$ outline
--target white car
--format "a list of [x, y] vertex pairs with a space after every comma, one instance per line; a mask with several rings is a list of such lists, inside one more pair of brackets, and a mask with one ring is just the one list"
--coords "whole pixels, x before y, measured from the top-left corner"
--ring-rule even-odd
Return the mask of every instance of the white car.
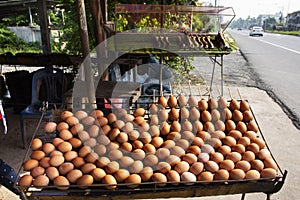
[[251, 28], [250, 31], [249, 35], [251, 36], [255, 36], [255, 35], [259, 36], [263, 36], [263, 28], [258, 26], [255, 26]]

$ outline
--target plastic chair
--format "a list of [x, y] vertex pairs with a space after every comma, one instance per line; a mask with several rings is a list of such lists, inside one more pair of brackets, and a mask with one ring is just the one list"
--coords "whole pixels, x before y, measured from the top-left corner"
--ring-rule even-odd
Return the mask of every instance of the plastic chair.
[[43, 120], [45, 121], [49, 121], [53, 120], [53, 116], [51, 112], [51, 109], [61, 108], [63, 105], [63, 96], [66, 89], [66, 79], [62, 70], [50, 67], [46, 67], [38, 70], [34, 72], [32, 80], [32, 89], [31, 104], [24, 109], [20, 114], [21, 115], [20, 124], [21, 133], [23, 145], [24, 149], [26, 146], [26, 129], [25, 125], [27, 120], [36, 120], [41, 118], [42, 114], [43, 103], [46, 102], [48, 106], [46, 112], [44, 113]]

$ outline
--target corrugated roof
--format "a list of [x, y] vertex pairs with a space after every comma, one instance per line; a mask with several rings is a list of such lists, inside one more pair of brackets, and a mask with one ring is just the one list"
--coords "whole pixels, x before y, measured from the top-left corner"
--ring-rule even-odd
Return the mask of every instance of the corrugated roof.
[[[37, 10], [38, 5], [37, 4], [37, 0], [0, 0], [0, 18], [6, 17], [9, 16], [24, 14], [28, 13], [29, 7], [30, 7], [32, 11]], [[47, 0], [47, 6], [49, 7], [59, 3], [59, 1], [57, 0]]]

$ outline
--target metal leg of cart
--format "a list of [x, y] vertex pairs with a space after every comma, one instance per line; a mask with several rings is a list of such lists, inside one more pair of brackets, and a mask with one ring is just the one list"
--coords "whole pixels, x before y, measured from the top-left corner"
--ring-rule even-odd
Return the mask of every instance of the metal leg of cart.
[[220, 58], [220, 62], [218, 62], [217, 57], [218, 56], [210, 57], [210, 58], [213, 63], [213, 68], [211, 80], [210, 85], [210, 91], [212, 91], [212, 87], [214, 76], [216, 63], [217, 64], [221, 67], [221, 91], [220, 89], [221, 94], [219, 95], [223, 96], [224, 92], [224, 85], [223, 70], [223, 55], [221, 55]]

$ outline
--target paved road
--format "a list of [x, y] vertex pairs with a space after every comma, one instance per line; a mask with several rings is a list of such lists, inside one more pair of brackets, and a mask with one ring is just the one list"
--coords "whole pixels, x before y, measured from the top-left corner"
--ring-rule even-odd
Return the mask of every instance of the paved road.
[[278, 34], [271, 34], [265, 33], [263, 37], [249, 37], [249, 31], [237, 31], [229, 30], [229, 32], [235, 39], [237, 43], [247, 60], [248, 60], [249, 66], [257, 76], [257, 82], [259, 86], [264, 89], [279, 103], [289, 116], [297, 127], [300, 128], [300, 86], [299, 82], [300, 78], [300, 37], [280, 35]]

